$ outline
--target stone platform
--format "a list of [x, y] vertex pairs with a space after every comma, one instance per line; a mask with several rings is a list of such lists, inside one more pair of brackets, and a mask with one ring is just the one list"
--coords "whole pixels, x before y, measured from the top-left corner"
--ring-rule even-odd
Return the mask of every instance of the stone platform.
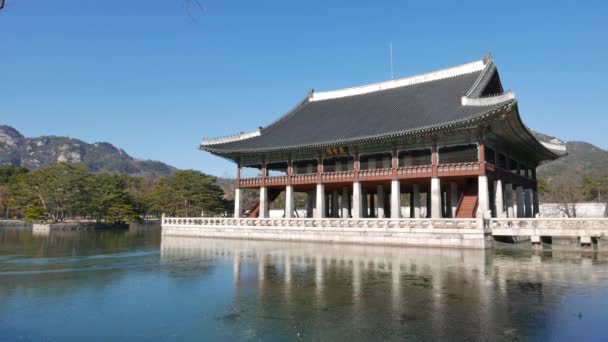
[[163, 217], [162, 222], [162, 236], [216, 237], [225, 238], [321, 242], [387, 245], [424, 246], [483, 249], [492, 247], [494, 241], [488, 228], [484, 226], [484, 220], [474, 219], [380, 219], [375, 218], [363, 219], [343, 219], [335, 218], [313, 219], [287, 219], [283, 218], [269, 219], [243, 218], [173, 218]]

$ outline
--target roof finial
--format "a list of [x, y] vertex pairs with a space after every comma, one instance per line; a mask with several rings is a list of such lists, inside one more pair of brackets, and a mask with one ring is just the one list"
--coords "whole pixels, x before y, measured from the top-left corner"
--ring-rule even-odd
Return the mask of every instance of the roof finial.
[[483, 62], [484, 60], [484, 65], [487, 64], [492, 61], [492, 56], [491, 51], [490, 53], [489, 51], [485, 53], [484, 59]]

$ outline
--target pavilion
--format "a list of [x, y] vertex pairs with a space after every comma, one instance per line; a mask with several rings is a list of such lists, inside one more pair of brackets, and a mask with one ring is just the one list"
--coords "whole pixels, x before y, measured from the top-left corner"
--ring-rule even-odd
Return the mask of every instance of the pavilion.
[[[269, 125], [255, 131], [222, 138], [204, 140], [201, 149], [236, 162], [237, 168], [234, 216], [242, 217], [241, 188], [259, 188], [260, 198], [258, 205], [248, 213], [249, 217], [268, 218], [270, 203], [285, 190], [285, 218], [294, 217], [294, 192], [305, 192], [307, 196], [307, 217], [376, 218], [421, 218], [422, 213], [431, 218], [514, 217], [535, 217], [539, 210], [536, 169], [541, 163], [553, 160], [565, 154], [561, 146], [540, 142], [522, 122], [514, 93], [503, 89], [497, 67], [488, 53], [484, 59], [424, 74], [367, 85], [324, 92], [309, 91], [306, 97], [290, 111]], [[252, 178], [241, 177], [241, 168], [258, 168], [260, 176]], [[402, 212], [402, 194], [409, 194], [409, 212]], [[421, 210], [425, 201], [426, 211]]]

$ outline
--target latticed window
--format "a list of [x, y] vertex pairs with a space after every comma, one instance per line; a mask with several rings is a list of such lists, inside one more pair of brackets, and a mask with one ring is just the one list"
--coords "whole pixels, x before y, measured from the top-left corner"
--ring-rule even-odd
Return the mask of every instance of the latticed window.
[[486, 162], [496, 165], [496, 154], [495, 150], [489, 147], [484, 145], [485, 159]]
[[498, 155], [497, 162], [497, 166], [501, 168], [506, 169], [507, 167], [507, 157], [503, 154], [499, 153]]
[[438, 152], [439, 154], [439, 164], [459, 163], [468, 162], [474, 162], [478, 161], [478, 152], [477, 145], [464, 145], [460, 146], [452, 146], [439, 148]]
[[430, 149], [422, 149], [420, 150], [401, 151], [399, 154], [399, 166], [402, 167], [414, 166], [423, 165], [427, 165], [432, 164], [432, 153]]

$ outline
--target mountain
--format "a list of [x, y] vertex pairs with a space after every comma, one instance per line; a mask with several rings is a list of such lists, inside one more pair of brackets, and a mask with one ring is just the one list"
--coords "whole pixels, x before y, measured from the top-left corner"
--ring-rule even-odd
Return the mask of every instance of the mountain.
[[33, 170], [63, 162], [85, 166], [92, 173], [108, 172], [113, 173], [121, 173], [149, 178], [155, 178], [161, 176], [168, 176], [177, 170], [173, 167], [158, 161], [144, 160], [137, 160], [130, 156], [124, 151], [106, 142], [101, 142], [90, 144], [80, 140], [67, 137], [53, 136], [47, 136], [31, 138], [25, 137], [13, 127], [0, 125], [0, 165], [7, 164], [24, 167]]
[[604, 176], [608, 176], [608, 151], [586, 142], [575, 141], [571, 141], [566, 143], [568, 155], [551, 162], [541, 165], [537, 170], [538, 177], [553, 177], [558, 175], [577, 176], [583, 177], [587, 176], [591, 177]]
[[[77, 139], [67, 137], [49, 136], [30, 138], [25, 137], [13, 127], [0, 125], [0, 165], [9, 164], [20, 166], [33, 170], [63, 162], [84, 165], [92, 173], [108, 172], [115, 173], [122, 173], [150, 178], [169, 175], [177, 170], [173, 167], [158, 161], [144, 160], [137, 160], [130, 156], [124, 151], [106, 142], [101, 142], [90, 144]], [[608, 176], [608, 151], [586, 142], [576, 141], [566, 142], [568, 155], [540, 166], [537, 171], [539, 177], [553, 177], [561, 174], [581, 176]], [[561, 141], [556, 138], [536, 132], [532, 132], [543, 141], [552, 142]], [[221, 180], [223, 187], [231, 193], [232, 181]]]

